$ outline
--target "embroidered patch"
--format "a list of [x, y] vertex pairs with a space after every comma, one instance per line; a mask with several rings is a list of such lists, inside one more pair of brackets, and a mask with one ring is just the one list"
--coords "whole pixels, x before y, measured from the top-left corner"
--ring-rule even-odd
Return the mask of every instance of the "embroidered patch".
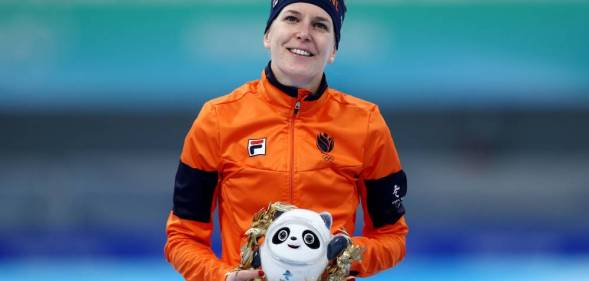
[[323, 153], [328, 153], [332, 151], [334, 147], [334, 139], [326, 133], [322, 132], [317, 135], [317, 140], [316, 144], [319, 150]]
[[330, 136], [326, 133], [322, 132], [317, 135], [316, 141], [316, 145], [319, 150], [321, 153], [324, 160], [332, 162], [335, 160], [333, 156], [329, 153], [333, 150], [335, 142], [333, 137]]
[[266, 138], [261, 138], [263, 139], [252, 139], [248, 140], [248, 152], [250, 157], [261, 155], [265, 155], [266, 153]]

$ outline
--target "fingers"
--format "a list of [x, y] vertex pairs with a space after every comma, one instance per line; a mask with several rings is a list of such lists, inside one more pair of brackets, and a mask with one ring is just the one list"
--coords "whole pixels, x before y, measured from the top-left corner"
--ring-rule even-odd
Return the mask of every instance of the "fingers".
[[226, 281], [247, 281], [251, 280], [255, 278], [263, 277], [265, 275], [263, 271], [259, 270], [241, 270], [233, 272], [227, 277]]

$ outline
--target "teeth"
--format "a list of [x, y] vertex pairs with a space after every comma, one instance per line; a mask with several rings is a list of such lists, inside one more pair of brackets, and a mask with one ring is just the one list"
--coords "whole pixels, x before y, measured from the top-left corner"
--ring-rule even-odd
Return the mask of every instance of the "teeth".
[[294, 49], [290, 49], [291, 52], [297, 54], [297, 55], [306, 56], [311, 56], [311, 53], [308, 52], [304, 50], [298, 49], [292, 48]]

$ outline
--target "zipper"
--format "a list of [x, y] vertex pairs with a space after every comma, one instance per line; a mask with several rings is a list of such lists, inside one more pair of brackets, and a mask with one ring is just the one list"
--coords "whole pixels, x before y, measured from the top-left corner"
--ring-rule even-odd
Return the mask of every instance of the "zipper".
[[295, 127], [295, 121], [301, 109], [302, 101], [309, 94], [299, 94], [297, 99], [293, 107], [293, 114], [290, 119], [290, 158], [289, 181], [289, 203], [294, 204], [294, 181], [295, 159], [295, 146], [294, 142], [295, 138], [294, 139]]
[[295, 102], [293, 114], [294, 116], [292, 117], [296, 117], [297, 116], [299, 111], [300, 111], [301, 105], [300, 99]]

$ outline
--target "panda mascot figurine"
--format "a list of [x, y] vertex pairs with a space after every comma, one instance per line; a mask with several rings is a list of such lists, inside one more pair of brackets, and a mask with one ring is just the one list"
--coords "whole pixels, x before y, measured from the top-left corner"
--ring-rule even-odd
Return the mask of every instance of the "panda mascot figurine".
[[305, 209], [292, 209], [279, 215], [269, 226], [264, 239], [264, 243], [260, 247], [259, 257], [262, 269], [265, 273], [268, 281], [317, 281], [328, 264], [328, 247], [332, 238], [330, 230], [332, 222], [332, 216], [326, 212], [318, 213]]

